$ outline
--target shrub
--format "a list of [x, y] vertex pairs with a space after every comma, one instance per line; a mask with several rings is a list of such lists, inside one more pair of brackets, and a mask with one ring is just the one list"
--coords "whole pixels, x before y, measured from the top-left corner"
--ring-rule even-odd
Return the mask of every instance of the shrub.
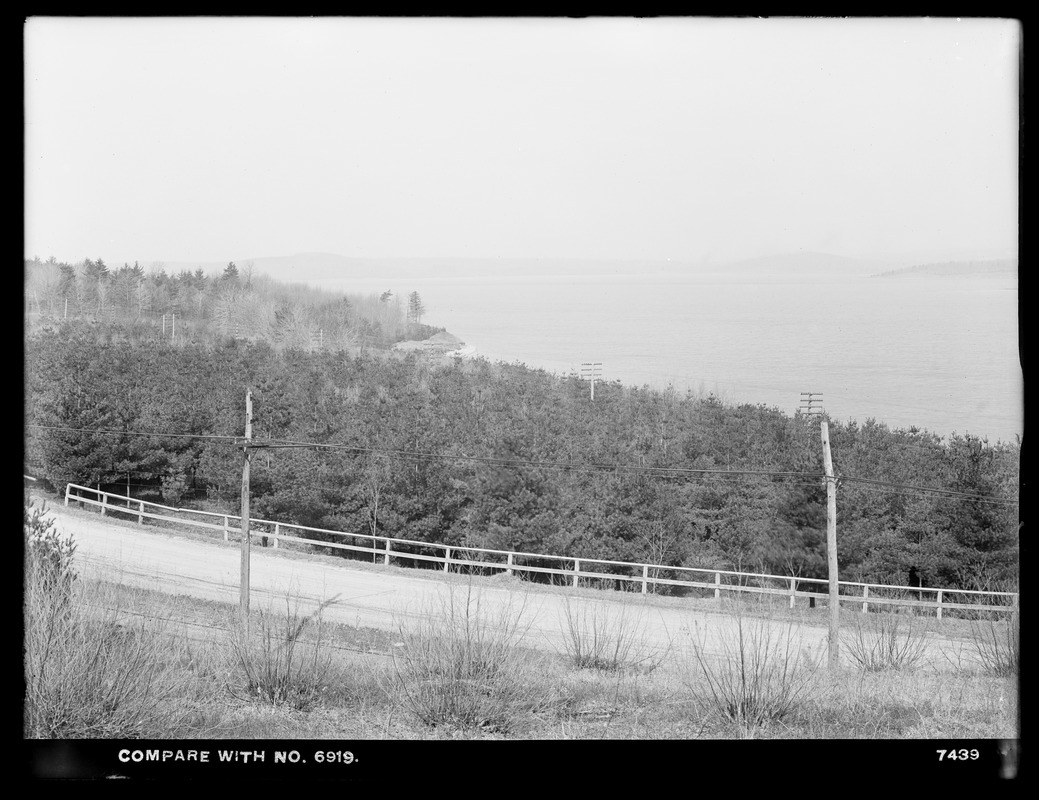
[[783, 719], [799, 708], [807, 696], [815, 680], [817, 665], [801, 657], [802, 637], [795, 623], [779, 623], [767, 617], [746, 618], [738, 605], [730, 613], [731, 625], [723, 628], [718, 638], [718, 656], [712, 656], [708, 651], [705, 630], [691, 636], [696, 680], [689, 682], [695, 700], [704, 712], [716, 712], [742, 726], [758, 726]]
[[38, 506], [28, 499], [24, 506], [24, 522], [23, 527], [26, 567], [34, 582], [38, 582], [38, 588], [54, 596], [55, 600], [68, 603], [76, 576], [73, 566], [73, 561], [76, 545], [71, 535], [63, 537], [56, 529], [54, 519], [48, 515], [45, 501]]
[[912, 670], [918, 665], [926, 650], [926, 625], [914, 625], [913, 618], [894, 613], [883, 612], [856, 616], [856, 620], [850, 632], [842, 633], [841, 642], [844, 650], [859, 667], [870, 672], [889, 670]]
[[629, 604], [613, 605], [599, 601], [583, 603], [566, 596], [563, 603], [563, 645], [566, 659], [575, 667], [613, 671], [635, 668], [650, 670], [658, 666], [664, 655], [649, 645], [642, 623], [642, 608], [633, 611]]
[[[1002, 580], [996, 581], [976, 582], [972, 590], [1004, 593], [1000, 595], [966, 595], [966, 602], [971, 608], [957, 610], [957, 616], [966, 619], [969, 630], [964, 647], [951, 656], [947, 651], [946, 655], [956, 668], [971, 672], [979, 669], [983, 672], [998, 677], [1013, 677], [1019, 675], [1020, 649], [1020, 610], [1018, 598], [1019, 584], [1018, 580]], [[964, 664], [964, 654], [969, 663]]]
[[37, 516], [28, 527], [23, 606], [25, 694], [23, 708], [23, 734], [25, 738], [129, 738], [174, 735], [189, 713], [177, 698], [185, 694], [176, 655], [180, 642], [166, 632], [167, 617], [127, 617], [118, 590], [95, 584], [73, 586], [72, 554], [76, 548], [70, 538], [63, 539]]
[[1002, 620], [991, 619], [975, 620], [970, 621], [971, 635], [968, 645], [972, 655], [985, 672], [1000, 677], [1011, 677], [1019, 675], [1020, 655], [1020, 618], [1018, 608], [1014, 606]]
[[400, 640], [395, 647], [391, 693], [402, 706], [428, 726], [507, 733], [514, 728], [522, 716], [540, 707], [542, 691], [535, 679], [535, 662], [519, 648], [530, 626], [525, 620], [525, 603], [514, 604], [511, 600], [493, 609], [468, 583], [465, 589], [453, 586], [426, 603], [417, 613], [404, 616], [398, 624]]
[[239, 618], [231, 625], [231, 650], [237, 673], [243, 680], [243, 687], [229, 687], [232, 694], [241, 699], [258, 699], [276, 705], [286, 704], [298, 710], [307, 710], [312, 707], [327, 684], [332, 665], [332, 658], [321, 613], [337, 598], [323, 602], [313, 614], [301, 615], [299, 608], [299, 597], [285, 596], [285, 615], [276, 613], [269, 607], [252, 614], [247, 628]]

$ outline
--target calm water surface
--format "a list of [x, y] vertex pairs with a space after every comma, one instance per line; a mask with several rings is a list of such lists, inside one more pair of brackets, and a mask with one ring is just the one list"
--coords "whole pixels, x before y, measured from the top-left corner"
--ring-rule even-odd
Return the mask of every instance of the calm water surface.
[[[583, 362], [601, 361], [605, 380], [714, 393], [731, 402], [759, 403], [794, 412], [803, 391], [822, 392], [829, 415], [840, 420], [873, 418], [894, 428], [916, 426], [944, 435], [968, 432], [1006, 441], [1023, 432], [1023, 383], [1018, 350], [1017, 286], [1014, 277], [805, 279], [735, 280], [721, 276], [615, 276], [417, 279], [393, 289], [401, 297], [418, 290], [426, 308], [425, 323], [446, 327], [488, 360], [518, 361], [564, 375], [579, 370]], [[352, 292], [359, 289], [332, 283], [323, 285]]]

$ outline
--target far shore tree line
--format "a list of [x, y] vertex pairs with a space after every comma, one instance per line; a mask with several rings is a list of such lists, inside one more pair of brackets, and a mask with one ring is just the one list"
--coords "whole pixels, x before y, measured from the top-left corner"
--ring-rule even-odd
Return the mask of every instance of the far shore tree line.
[[411, 292], [406, 299], [391, 292], [361, 294], [332, 293], [298, 284], [284, 284], [254, 273], [250, 264], [240, 266], [231, 261], [217, 276], [200, 269], [168, 272], [162, 264], [109, 266], [103, 259], [86, 259], [71, 265], [51, 257], [44, 261], [37, 257], [26, 261], [24, 303], [28, 328], [74, 321], [91, 321], [118, 330], [118, 335], [165, 338], [175, 341], [210, 341], [219, 336], [267, 342], [276, 347], [304, 349], [383, 348], [407, 338], [426, 338], [439, 330], [421, 324], [426, 309], [418, 292]]
[[[623, 561], [825, 577], [825, 494], [818, 420], [760, 405], [726, 405], [712, 395], [601, 382], [592, 401], [583, 381], [521, 366], [391, 352], [387, 335], [381, 347], [312, 349], [287, 345], [285, 338], [234, 338], [218, 325], [221, 297], [238, 303], [252, 291], [256, 304], [297, 292], [226, 272], [201, 288], [210, 317], [191, 342], [130, 335], [135, 323], [121, 316], [62, 320], [26, 332], [26, 469], [59, 491], [70, 481], [176, 505], [238, 512], [243, 453], [224, 437], [243, 436], [246, 389], [252, 391], [254, 439], [302, 441], [326, 447], [258, 450], [251, 467], [252, 513], [257, 517], [335, 530], [449, 544]], [[944, 437], [916, 428], [894, 430], [870, 418], [864, 422], [829, 420], [834, 466], [838, 477], [838, 536], [841, 579], [960, 588], [1003, 585], [1015, 579], [1018, 561], [1018, 505], [1019, 477], [1021, 442], [991, 442], [970, 434]], [[301, 315], [320, 316], [335, 300], [298, 290]], [[97, 303], [86, 271], [74, 280], [79, 304]], [[139, 279], [150, 293], [183, 279]], [[110, 278], [108, 308], [128, 309], [114, 299], [122, 279]], [[47, 314], [58, 300], [40, 290], [39, 302]], [[416, 324], [421, 314], [409, 308], [402, 322]]]

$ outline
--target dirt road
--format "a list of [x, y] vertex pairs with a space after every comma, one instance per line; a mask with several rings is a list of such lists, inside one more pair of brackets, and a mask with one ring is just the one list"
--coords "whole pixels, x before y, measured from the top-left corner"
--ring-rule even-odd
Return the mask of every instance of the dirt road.
[[[463, 592], [471, 580], [464, 576], [352, 562], [333, 557], [312, 556], [253, 545], [250, 554], [250, 607], [284, 609], [286, 595], [299, 599], [301, 611], [309, 612], [325, 601], [336, 599], [324, 612], [325, 618], [345, 624], [394, 631], [403, 619], [425, 614], [452, 589]], [[59, 532], [71, 534], [77, 543], [76, 562], [81, 573], [169, 593], [238, 604], [241, 562], [238, 542], [224, 542], [218, 533], [209, 541], [126, 522], [112, 521], [93, 513], [49, 504]], [[688, 650], [693, 635], [712, 653], [722, 652], [724, 637], [733, 635], [736, 618], [710, 601], [534, 586], [514, 578], [471, 578], [483, 612], [493, 616], [507, 609], [522, 610], [522, 620], [531, 626], [525, 642], [528, 646], [563, 651], [568, 606], [572, 618], [617, 620], [624, 616], [636, 625], [644, 651]], [[827, 633], [825, 612], [805, 610], [797, 619], [797, 650], [825, 663]], [[930, 634], [930, 660], [939, 668], [956, 643]], [[773, 637], [785, 632], [790, 613], [780, 615], [783, 624], [774, 626]]]

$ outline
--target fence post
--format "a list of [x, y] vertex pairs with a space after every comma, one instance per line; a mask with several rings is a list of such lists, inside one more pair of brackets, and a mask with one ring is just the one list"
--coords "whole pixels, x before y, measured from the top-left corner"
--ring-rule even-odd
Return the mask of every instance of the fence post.
[[229, 542], [229, 520], [227, 515], [224, 515], [223, 519], [224, 525], [224, 540]]
[[444, 569], [445, 572], [449, 572], [450, 561], [451, 557], [451, 548], [446, 546], [446, 551]]
[[274, 538], [273, 547], [276, 548], [279, 546], [280, 528], [280, 524], [275, 522]]
[[71, 484], [67, 484], [65, 494], [64, 505], [67, 507], [69, 503], [70, 494], [70, 490]]
[[387, 538], [385, 551], [384, 562], [385, 565], [389, 565], [391, 557], [391, 539]]
[[576, 588], [579, 584], [580, 559], [574, 559], [574, 571], [573, 586]]
[[100, 512], [102, 516], [106, 516], [106, 509], [108, 501], [108, 495], [105, 493], [100, 493], [101, 499], [101, 505]]
[[791, 609], [795, 608], [796, 600], [796, 586], [797, 582], [795, 577], [792, 577], [790, 581], [790, 597], [789, 606]]
[[642, 590], [642, 594], [647, 594], [648, 586], [648, 577], [649, 565], [643, 565], [643, 573]]
[[863, 594], [862, 613], [868, 613], [868, 608], [869, 586], [864, 584], [863, 590]]
[[942, 612], [943, 590], [939, 589], [937, 592], [937, 620], [941, 622], [942, 616]]
[[143, 526], [144, 522], [144, 501], [140, 499], [139, 504], [138, 524]]
[[511, 551], [507, 555], [507, 565], [508, 567], [505, 574], [511, 577], [513, 574], [513, 559], [514, 555]]

